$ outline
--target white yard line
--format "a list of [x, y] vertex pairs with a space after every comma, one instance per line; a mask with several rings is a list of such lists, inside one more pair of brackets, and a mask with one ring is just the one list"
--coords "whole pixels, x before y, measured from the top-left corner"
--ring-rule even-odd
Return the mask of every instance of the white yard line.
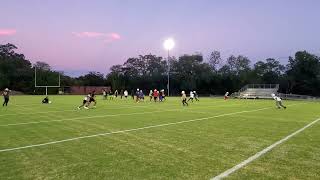
[[269, 146], [252, 156], [238, 164], [231, 168], [216, 176], [211, 179], [214, 180], [219, 180], [227, 177], [231, 174], [237, 171], [263, 155], [270, 151], [274, 148], [290, 139], [291, 138], [296, 135], [313, 125], [319, 121], [320, 121], [320, 118], [313, 121], [302, 128], [296, 131], [280, 140]]
[[0, 153], [3, 152], [15, 151], [17, 150], [26, 149], [34, 147], [47, 146], [47, 145], [56, 144], [60, 143], [73, 141], [81, 139], [93, 138], [94, 137], [105, 136], [113, 134], [117, 134], [131, 132], [154, 128], [161, 127], [169, 126], [174, 125], [188, 123], [193, 122], [202, 121], [215, 118], [233, 115], [237, 114], [253, 112], [260, 111], [268, 109], [272, 109], [269, 107], [267, 108], [262, 108], [253, 110], [245, 111], [241, 111], [232, 113], [228, 113], [214, 116], [202, 118], [188, 120], [170, 123], [161, 124], [157, 125], [148, 126], [137, 128], [130, 129], [117, 131], [103, 133], [85, 136], [76, 137], [62, 140], [48, 142], [46, 143], [36, 144], [25, 146], [18, 147], [14, 148], [0, 149]]

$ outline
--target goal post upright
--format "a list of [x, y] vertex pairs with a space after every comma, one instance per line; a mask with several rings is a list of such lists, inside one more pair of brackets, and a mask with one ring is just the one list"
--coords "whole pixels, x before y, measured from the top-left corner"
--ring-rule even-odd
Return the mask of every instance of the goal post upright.
[[35, 87], [37, 87], [37, 83], [36, 85], [37, 80], [36, 71], [36, 67], [34, 67], [35, 69]]
[[54, 86], [48, 85], [37, 85], [37, 68], [35, 67], [34, 66], [35, 70], [35, 76], [34, 74], [35, 78], [34, 77], [35, 81], [35, 88], [45, 88], [46, 94], [47, 97], [48, 93], [48, 88], [57, 88], [61, 87], [61, 75], [59, 71], [58, 74], [58, 85], [52, 85]]

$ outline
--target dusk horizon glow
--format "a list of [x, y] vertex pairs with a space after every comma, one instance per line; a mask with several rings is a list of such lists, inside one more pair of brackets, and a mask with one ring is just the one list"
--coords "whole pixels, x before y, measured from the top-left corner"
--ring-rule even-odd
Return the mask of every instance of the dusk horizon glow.
[[269, 58], [275, 58], [286, 64], [289, 56], [293, 56], [296, 51], [303, 50], [319, 55], [320, 51], [320, 37], [316, 35], [320, 30], [318, 19], [320, 15], [320, 1], [311, 1], [286, 0], [280, 1], [272, 0], [260, 2], [252, 0], [230, 1], [220, 1], [202, 0], [198, 1], [166, 0], [160, 2], [143, 0], [139, 1], [119, 1], [113, 0], [107, 1], [97, 0], [93, 1], [75, 0], [65, 1], [61, 0], [53, 1], [45, 1], [36, 0], [24, 1], [12, 0], [2, 2], [0, 9], [0, 27], [0, 44], [12, 43], [19, 48], [18, 52], [25, 54], [26, 58], [33, 62], [40, 61], [46, 62], [55, 69], [64, 71], [69, 75], [77, 76], [90, 71], [96, 71], [106, 74], [112, 65], [123, 64], [128, 58], [146, 54], [154, 54], [158, 56], [166, 57], [166, 52], [163, 47], [164, 40], [171, 36], [175, 41], [175, 47], [170, 51], [171, 55], [177, 57], [184, 54], [202, 53], [206, 60], [213, 50], [219, 50], [224, 58], [233, 55], [245, 55], [253, 62]]

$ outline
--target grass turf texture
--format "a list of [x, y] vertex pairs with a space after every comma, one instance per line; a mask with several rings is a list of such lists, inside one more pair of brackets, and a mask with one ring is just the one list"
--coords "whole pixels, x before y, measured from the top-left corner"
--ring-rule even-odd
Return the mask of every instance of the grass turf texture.
[[[134, 103], [131, 99], [125, 100], [118, 99], [111, 101], [98, 99], [97, 108], [88, 110], [75, 110], [82, 101], [82, 96], [51, 96], [52, 104], [46, 105], [40, 104], [42, 96], [13, 96], [8, 107], [0, 108], [0, 150], [38, 144], [103, 133], [112, 132], [209, 117], [213, 118], [189, 122], [120, 133], [81, 139], [25, 149], [0, 152], [0, 179], [129, 179], [209, 179], [227, 170], [270, 145], [320, 117], [320, 106], [319, 102], [287, 101], [283, 102], [290, 107], [285, 110], [276, 110], [274, 101], [268, 100], [225, 100], [212, 98], [202, 98], [200, 102], [190, 103], [190, 107], [182, 107], [179, 98], [171, 98], [165, 103]], [[228, 177], [232, 179], [320, 179], [320, 123], [317, 123]], [[251, 111], [262, 108], [268, 108], [257, 111]], [[219, 117], [213, 117], [217, 115], [224, 115]], [[229, 113], [243, 112], [238, 114]]]

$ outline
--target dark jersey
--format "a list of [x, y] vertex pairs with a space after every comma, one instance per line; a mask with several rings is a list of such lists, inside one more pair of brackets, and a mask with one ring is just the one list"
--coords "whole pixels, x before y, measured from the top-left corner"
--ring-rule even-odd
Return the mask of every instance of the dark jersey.
[[4, 98], [9, 98], [9, 92], [8, 91], [4, 91], [3, 94]]
[[89, 102], [95, 102], [95, 93], [93, 92], [92, 91]]
[[49, 100], [47, 96], [46, 99], [45, 97], [42, 101], [42, 103], [48, 104], [46, 103], [49, 103]]

